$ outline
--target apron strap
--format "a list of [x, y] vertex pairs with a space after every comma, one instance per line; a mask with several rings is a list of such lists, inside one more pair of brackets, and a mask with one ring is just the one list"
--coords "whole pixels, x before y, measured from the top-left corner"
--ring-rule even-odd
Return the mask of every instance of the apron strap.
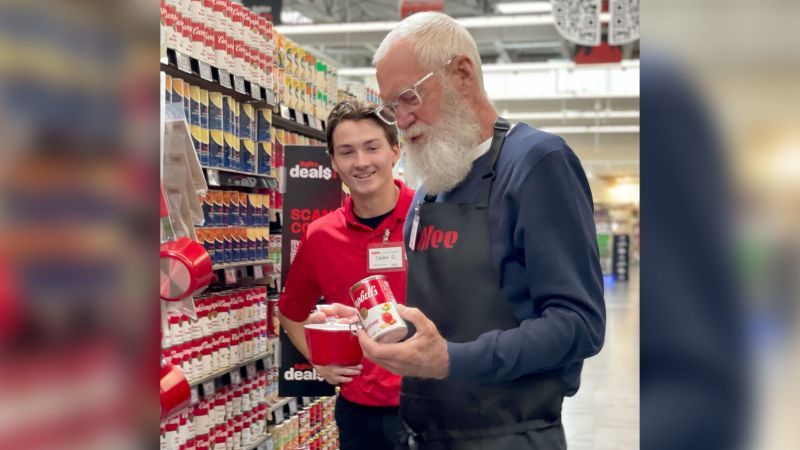
[[482, 182], [480, 200], [481, 206], [488, 206], [491, 186], [496, 176], [496, 167], [500, 152], [507, 134], [510, 128], [510, 123], [499, 115], [494, 125], [494, 133], [489, 152], [491, 158], [488, 165], [489, 169], [482, 177]]
[[411, 432], [410, 441], [417, 440], [421, 442], [451, 441], [458, 440], [467, 440], [496, 437], [501, 436], [522, 433], [557, 426], [561, 424], [561, 419], [559, 418], [553, 421], [541, 419], [537, 419], [521, 422], [485, 428], [456, 430], [445, 430], [427, 431], [419, 433]]

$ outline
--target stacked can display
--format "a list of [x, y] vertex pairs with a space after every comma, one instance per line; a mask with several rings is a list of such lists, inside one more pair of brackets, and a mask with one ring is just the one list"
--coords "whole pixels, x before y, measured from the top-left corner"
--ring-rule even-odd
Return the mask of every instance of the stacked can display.
[[275, 88], [279, 101], [289, 107], [313, 117], [326, 119], [331, 109], [336, 104], [337, 80], [337, 69], [323, 59], [317, 57], [285, 36], [275, 31], [273, 33], [277, 54], [275, 62]]
[[275, 398], [270, 396], [270, 384], [277, 384], [270, 378], [274, 361], [269, 357], [261, 370], [247, 371], [245, 376], [232, 377], [229, 384], [212, 386], [201, 398], [197, 398], [186, 412], [162, 425], [161, 430], [161, 450], [197, 449], [224, 450], [237, 450], [246, 448], [267, 437], [267, 420], [270, 404], [275, 402]]
[[271, 171], [272, 143], [272, 115], [270, 109], [257, 109], [251, 104], [238, 102], [232, 97], [191, 85], [182, 79], [166, 76], [166, 88], [165, 97], [167, 102], [182, 104], [184, 108], [184, 114], [189, 125], [193, 143], [201, 165], [235, 170], [248, 173], [269, 175]]
[[273, 427], [271, 433], [273, 449], [278, 450], [302, 449], [317, 450], [333, 450], [339, 448], [338, 437], [338, 431], [334, 419], [335, 397], [326, 397], [315, 401], [288, 420]]
[[269, 256], [269, 194], [249, 193], [234, 191], [209, 190], [205, 195], [200, 196], [205, 220], [205, 226], [196, 229], [198, 241], [206, 248], [214, 264], [266, 260]]
[[168, 328], [164, 334], [162, 342], [162, 358], [180, 367], [187, 379], [190, 383], [237, 365], [246, 360], [268, 352], [272, 326], [271, 315], [271, 305], [267, 300], [267, 291], [264, 286], [223, 291], [195, 298], [195, 306], [198, 319], [194, 321], [180, 311], [171, 311], [167, 318]]
[[272, 23], [265, 18], [254, 13], [241, 4], [226, 0], [161, 0], [161, 18], [162, 30], [167, 47], [234, 75], [242, 77], [261, 86], [273, 89], [273, 59], [274, 51]]

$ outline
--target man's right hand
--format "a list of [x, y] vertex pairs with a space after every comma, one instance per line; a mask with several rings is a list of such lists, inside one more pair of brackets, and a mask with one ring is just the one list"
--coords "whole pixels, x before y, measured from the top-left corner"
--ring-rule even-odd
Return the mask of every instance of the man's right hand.
[[314, 366], [317, 371], [329, 384], [336, 385], [352, 381], [352, 379], [360, 374], [363, 367], [361, 364], [353, 366]]

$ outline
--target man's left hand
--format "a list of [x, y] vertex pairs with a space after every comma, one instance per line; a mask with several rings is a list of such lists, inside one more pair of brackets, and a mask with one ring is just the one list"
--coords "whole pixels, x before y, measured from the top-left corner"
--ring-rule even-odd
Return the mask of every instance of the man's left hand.
[[435, 324], [431, 321], [417, 308], [409, 308], [402, 305], [397, 305], [398, 314], [405, 320], [414, 324], [417, 330], [414, 336], [403, 342], [388, 344], [379, 343], [370, 338], [363, 329], [358, 332], [359, 340], [365, 355], [377, 364], [398, 375], [413, 377], [443, 379], [449, 374], [449, 358], [446, 341], [439, 333]]

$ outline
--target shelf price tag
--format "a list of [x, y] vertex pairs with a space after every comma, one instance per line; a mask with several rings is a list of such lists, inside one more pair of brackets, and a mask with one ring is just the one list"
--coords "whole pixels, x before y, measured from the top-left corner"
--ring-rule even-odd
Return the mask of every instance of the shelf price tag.
[[209, 397], [209, 396], [214, 394], [215, 391], [215, 387], [214, 380], [210, 380], [203, 383], [203, 389], [204, 397]]
[[213, 79], [211, 67], [208, 63], [201, 61], [199, 61], [199, 71], [201, 78], [202, 78], [208, 81], [213, 81]]
[[199, 402], [199, 394], [198, 389], [196, 386], [191, 388], [191, 397], [190, 404], [194, 405], [195, 404]]
[[296, 398], [292, 398], [289, 403], [289, 407], [290, 415], [294, 415], [297, 411], [298, 407], [297, 404], [297, 400]]
[[215, 169], [206, 169], [207, 181], [208, 185], [213, 186], [219, 187], [220, 185], [220, 180], [219, 171]]
[[280, 107], [280, 115], [284, 118], [288, 120], [290, 120], [290, 112], [288, 106], [281, 104]]
[[273, 415], [274, 415], [276, 425], [281, 423], [284, 421], [284, 417], [283, 408], [281, 407], [274, 411]]
[[239, 369], [237, 367], [237, 369], [231, 372], [231, 380], [234, 385], [239, 385], [241, 382], [241, 373]]
[[221, 85], [230, 89], [232, 86], [230, 78], [230, 75], [228, 71], [224, 69], [218, 69], [219, 76], [220, 82]]
[[254, 275], [254, 279], [258, 280], [263, 278], [264, 274], [263, 273], [263, 266], [259, 265], [255, 265], [254, 267], [253, 265]]
[[245, 86], [245, 81], [243, 77], [238, 76], [234, 76], [234, 89], [239, 92], [243, 94], [247, 94], [247, 92]]
[[178, 52], [176, 52], [177, 63], [179, 70], [183, 71], [187, 73], [192, 73], [191, 66], [191, 60], [189, 56]]
[[271, 89], [267, 89], [266, 91], [267, 95], [266, 99], [269, 104], [274, 105], [277, 103], [276, 98], [274, 93]]
[[237, 273], [235, 268], [231, 267], [232, 268], [226, 268], [225, 271], [225, 280], [226, 284], [235, 284], [237, 281]]
[[260, 86], [256, 84], [251, 82], [251, 89], [250, 89], [252, 97], [257, 100], [262, 100], [261, 95]]
[[246, 366], [246, 370], [248, 377], [255, 377], [257, 372], [256, 369], [255, 363], [251, 363]]

